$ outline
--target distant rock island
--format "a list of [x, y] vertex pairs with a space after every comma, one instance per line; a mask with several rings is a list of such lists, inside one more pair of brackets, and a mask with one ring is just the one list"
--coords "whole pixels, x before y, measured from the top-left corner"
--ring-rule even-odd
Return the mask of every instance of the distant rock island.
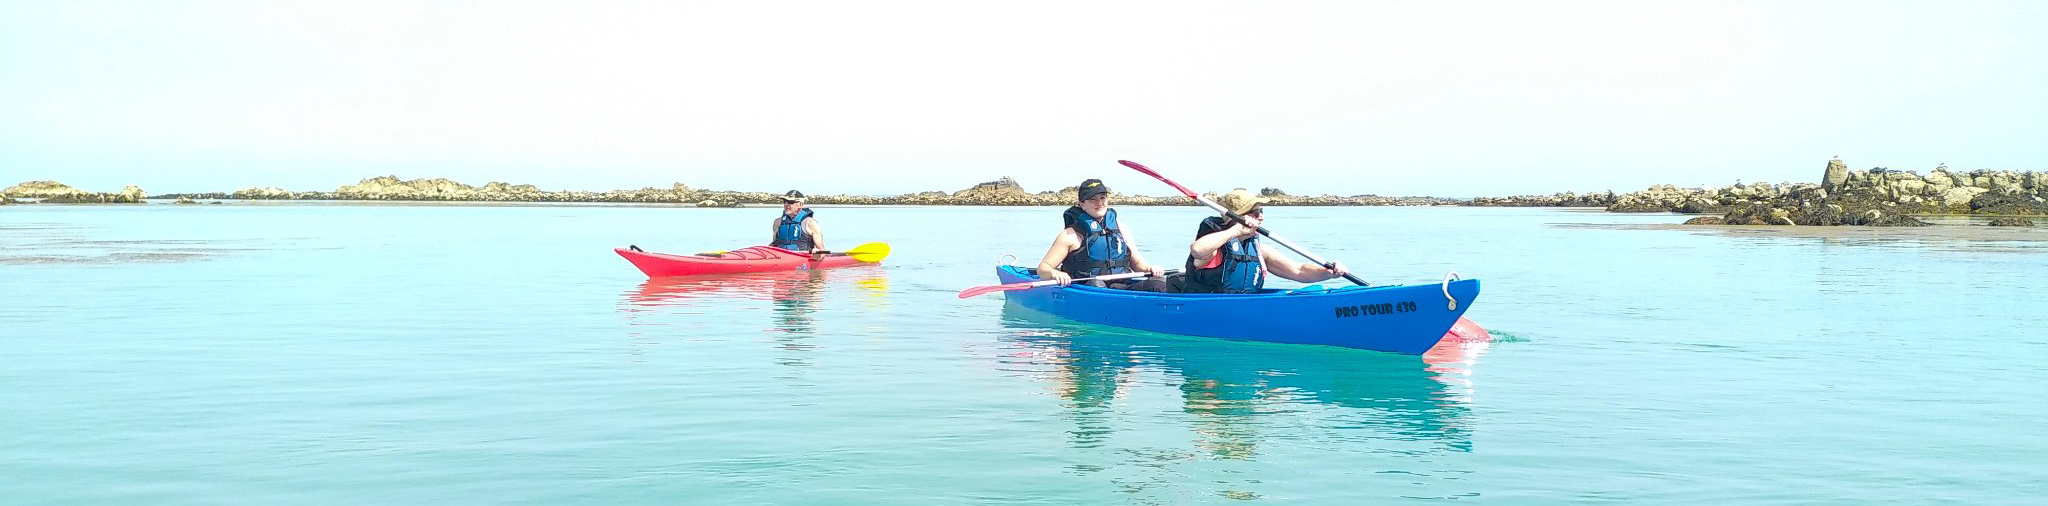
[[[692, 188], [678, 181], [667, 188], [647, 187], [637, 190], [589, 191], [546, 191], [532, 185], [490, 182], [478, 187], [442, 178], [404, 180], [393, 175], [363, 179], [356, 184], [344, 185], [331, 192], [315, 191], [296, 192], [272, 187], [247, 188], [232, 192], [152, 195], [150, 199], [185, 199], [404, 201], [548, 202], [676, 203], [704, 207], [733, 207], [751, 204], [779, 204], [781, 192], [748, 192]], [[956, 191], [930, 191], [890, 196], [840, 195], [810, 195], [808, 201], [819, 204], [866, 205], [947, 205], [1014, 206], [1069, 205], [1074, 203], [1075, 187], [1032, 193], [1008, 177]], [[1462, 205], [1466, 200], [1434, 197], [1330, 196], [1294, 196], [1272, 187], [1260, 191], [1280, 205]], [[35, 181], [0, 191], [0, 195], [41, 199], [47, 203], [74, 202], [140, 202], [140, 189], [129, 187], [138, 198], [123, 200], [95, 200], [99, 194], [80, 191], [53, 181]], [[1198, 205], [1186, 197], [1160, 197], [1117, 194], [1117, 205]], [[50, 195], [71, 195], [70, 200], [50, 200]]]
[[[1912, 215], [1996, 215], [1993, 225], [2032, 225], [2031, 216], [2048, 216], [2048, 172], [1996, 170], [1952, 171], [1943, 164], [1924, 175], [1881, 167], [1852, 172], [1840, 158], [1829, 160], [1819, 183], [1741, 184], [1717, 188], [1684, 188], [1660, 184], [1638, 192], [1561, 193], [1545, 196], [1481, 197], [1470, 199], [1430, 197], [1340, 196], [1296, 196], [1270, 186], [1259, 191], [1276, 205], [1313, 206], [1421, 206], [1444, 205], [1534, 207], [1601, 207], [1611, 212], [1666, 212], [1721, 215], [1693, 218], [1687, 224], [1925, 226]], [[139, 203], [145, 199], [176, 199], [180, 205], [220, 199], [271, 200], [549, 202], [669, 203], [702, 207], [729, 207], [779, 203], [781, 193], [696, 189], [679, 182], [666, 187], [605, 191], [547, 191], [528, 184], [494, 182], [473, 186], [442, 178], [403, 179], [381, 175], [328, 191], [290, 191], [272, 187], [257, 187], [222, 193], [145, 195], [139, 187], [131, 185], [116, 193], [86, 192], [51, 180], [30, 181], [0, 190], [0, 204], [18, 204], [22, 198], [37, 203]], [[811, 195], [809, 201], [816, 204], [891, 205], [1055, 206], [1073, 204], [1075, 187], [1031, 193], [1009, 177], [951, 192], [928, 191], [891, 196]], [[1117, 194], [1116, 205], [1198, 205], [1188, 198]]]
[[0, 205], [20, 203], [15, 198], [37, 199], [41, 203], [140, 203], [145, 197], [143, 191], [138, 187], [131, 184], [118, 193], [98, 193], [82, 191], [55, 181], [39, 180], [23, 182], [0, 191]]
[[1824, 225], [1925, 226], [1912, 215], [1998, 215], [1990, 224], [2032, 226], [2031, 216], [2048, 215], [2048, 172], [1997, 170], [1953, 171], [1941, 164], [1922, 177], [1914, 172], [1880, 167], [1854, 172], [1839, 157], [1828, 161], [1819, 183], [1756, 183], [1718, 188], [1681, 188], [1671, 185], [1657, 185], [1643, 191], [1617, 195], [1611, 192], [1592, 194], [1559, 193], [1551, 196], [1485, 197], [1473, 199], [1471, 206], [1599, 206], [1611, 212], [1666, 212], [1722, 215], [1694, 218], [1686, 224], [1733, 225]]

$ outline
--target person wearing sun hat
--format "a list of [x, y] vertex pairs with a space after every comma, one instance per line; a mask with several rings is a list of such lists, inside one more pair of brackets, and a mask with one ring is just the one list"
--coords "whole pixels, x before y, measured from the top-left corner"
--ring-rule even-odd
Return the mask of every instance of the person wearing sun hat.
[[[1217, 203], [1230, 213], [1206, 218], [1199, 224], [1196, 239], [1191, 245], [1185, 268], [1186, 275], [1176, 278], [1176, 291], [1191, 293], [1254, 293], [1262, 291], [1266, 273], [1301, 282], [1317, 282], [1345, 275], [1347, 271], [1341, 263], [1333, 262], [1328, 266], [1298, 263], [1282, 254], [1260, 248], [1257, 231], [1263, 222], [1264, 205], [1272, 200], [1240, 187], [1216, 198]], [[1229, 215], [1234, 213], [1239, 219], [1233, 220]]]
[[1168, 290], [1163, 268], [1147, 262], [1128, 237], [1128, 229], [1119, 224], [1115, 210], [1110, 208], [1111, 190], [1098, 179], [1086, 179], [1076, 189], [1077, 204], [1065, 210], [1063, 216], [1065, 224], [1038, 265], [1039, 278], [1058, 281], [1062, 287], [1077, 278], [1142, 271], [1151, 273], [1151, 277], [1138, 280], [1089, 281], [1088, 284], [1110, 288], [1159, 292]]
[[812, 210], [806, 208], [806, 195], [796, 190], [790, 190], [781, 196], [784, 211], [773, 221], [774, 233], [768, 246], [799, 252], [818, 252], [824, 249], [821, 230]]

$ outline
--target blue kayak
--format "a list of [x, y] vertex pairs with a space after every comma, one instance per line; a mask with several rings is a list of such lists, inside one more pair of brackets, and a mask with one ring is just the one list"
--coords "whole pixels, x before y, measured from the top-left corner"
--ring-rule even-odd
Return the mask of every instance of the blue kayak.
[[[1269, 290], [1254, 294], [1171, 294], [1119, 290], [1080, 285], [1041, 287], [1004, 292], [1011, 303], [1072, 320], [1166, 333], [1252, 341], [1340, 346], [1421, 356], [1445, 337], [1480, 292], [1480, 280], [1447, 280], [1441, 284]], [[1035, 269], [1006, 265], [996, 268], [1002, 284], [1036, 281]]]

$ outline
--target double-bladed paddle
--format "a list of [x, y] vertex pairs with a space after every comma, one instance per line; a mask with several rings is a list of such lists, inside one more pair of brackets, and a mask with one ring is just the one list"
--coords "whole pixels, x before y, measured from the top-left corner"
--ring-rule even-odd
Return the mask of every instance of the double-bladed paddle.
[[[1128, 160], [1119, 160], [1119, 163], [1159, 180], [1171, 186], [1186, 196], [1222, 213], [1231, 220], [1242, 222], [1244, 218], [1210, 199], [1202, 196], [1142, 165]], [[1257, 233], [1266, 237], [1311, 261], [1326, 268], [1331, 268], [1334, 263], [1325, 260], [1279, 237], [1273, 235], [1262, 226], [1257, 228]], [[1360, 286], [1370, 286], [1367, 282], [1347, 272], [1343, 277]]]
[[[958, 293], [958, 297], [963, 299], [993, 292], [1027, 289], [1058, 284], [1057, 280], [1042, 280], [1038, 281], [1020, 282], [999, 285], [979, 286], [968, 288]], [[1137, 278], [1150, 276], [1150, 272], [1132, 272], [1124, 273], [1071, 279], [1070, 283], [1093, 280], [1102, 281]], [[1179, 272], [1178, 268], [1165, 271], [1166, 274], [1173, 274]]]
[[[851, 249], [842, 251], [827, 251], [817, 252], [818, 255], [825, 255], [840, 254], [851, 256], [854, 260], [862, 262], [879, 262], [889, 254], [891, 250], [889, 244], [878, 242], [872, 242], [859, 245]], [[812, 253], [784, 250], [800, 256], [813, 257]]]

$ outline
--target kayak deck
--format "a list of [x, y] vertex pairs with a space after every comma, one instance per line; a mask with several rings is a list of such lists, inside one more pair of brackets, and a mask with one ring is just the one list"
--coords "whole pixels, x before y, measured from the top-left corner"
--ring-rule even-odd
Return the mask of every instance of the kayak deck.
[[873, 263], [859, 261], [849, 255], [839, 254], [812, 255], [766, 246], [753, 246], [716, 254], [678, 255], [648, 252], [635, 249], [615, 248], [615, 252], [651, 278], [679, 276], [708, 275], [832, 268]]
[[[1008, 302], [1077, 321], [1175, 334], [1239, 340], [1336, 346], [1418, 355], [1428, 351], [1452, 329], [1481, 290], [1478, 280], [1447, 280], [1441, 284], [1270, 290], [1253, 294], [1171, 294], [1117, 290], [1083, 285], [1051, 286], [1005, 292]], [[1002, 284], [1039, 280], [1033, 269], [1007, 265], [996, 268]]]

